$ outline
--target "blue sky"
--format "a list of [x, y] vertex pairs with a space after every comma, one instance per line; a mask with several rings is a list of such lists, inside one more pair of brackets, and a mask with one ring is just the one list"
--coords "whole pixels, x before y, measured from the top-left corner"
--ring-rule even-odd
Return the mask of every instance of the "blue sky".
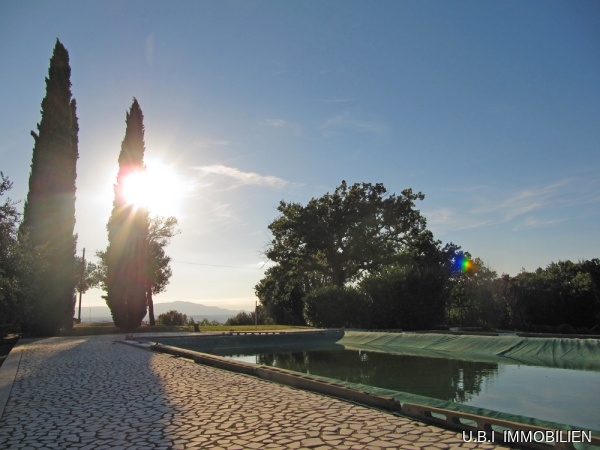
[[[393, 193], [409, 187], [427, 196], [418, 206], [438, 240], [457, 243], [500, 273], [515, 275], [523, 268], [531, 271], [557, 260], [600, 258], [600, 4], [596, 1], [173, 1], [106, 1], [0, 2], [0, 57], [3, 81], [0, 85], [0, 169], [15, 183], [10, 195], [15, 201], [26, 198], [33, 143], [30, 133], [39, 120], [49, 61], [57, 37], [69, 50], [72, 72], [72, 92], [77, 101], [80, 130], [76, 210], [79, 253], [84, 246], [88, 256], [107, 245], [106, 230], [127, 110], [136, 96], [145, 115], [147, 159], [177, 175], [179, 188], [169, 188], [168, 211], [179, 217], [181, 233], [169, 247], [174, 275], [168, 288], [156, 301], [184, 300], [225, 307], [251, 309], [254, 304], [254, 286], [263, 275], [268, 229], [280, 200], [303, 202], [333, 190], [342, 182], [381, 182]], [[97, 289], [85, 295], [84, 306], [104, 304]]]

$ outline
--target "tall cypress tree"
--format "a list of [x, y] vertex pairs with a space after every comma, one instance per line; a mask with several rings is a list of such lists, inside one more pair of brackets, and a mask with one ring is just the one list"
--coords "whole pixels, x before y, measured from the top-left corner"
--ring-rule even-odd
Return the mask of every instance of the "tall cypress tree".
[[28, 193], [19, 234], [22, 242], [29, 250], [32, 256], [26, 297], [29, 311], [24, 320], [24, 328], [36, 334], [54, 334], [61, 326], [72, 327], [76, 285], [75, 264], [76, 238], [74, 234], [75, 216], [76, 168], [78, 156], [78, 126], [75, 101], [72, 97], [71, 90], [69, 56], [67, 51], [57, 38], [46, 80], [46, 95], [41, 104], [41, 120], [37, 127], [37, 133], [33, 131], [34, 144]]
[[143, 116], [142, 111], [135, 97], [130, 110], [126, 115], [126, 130], [119, 157], [119, 170], [114, 188], [114, 198], [112, 214], [107, 225], [109, 243], [106, 253], [106, 264], [107, 268], [106, 281], [107, 294], [105, 298], [112, 314], [115, 325], [124, 329], [132, 329], [139, 326], [147, 311], [146, 293], [148, 268], [148, 213], [146, 209], [132, 204], [125, 198], [123, 190], [127, 177], [136, 172], [145, 170], [143, 159], [145, 150]]

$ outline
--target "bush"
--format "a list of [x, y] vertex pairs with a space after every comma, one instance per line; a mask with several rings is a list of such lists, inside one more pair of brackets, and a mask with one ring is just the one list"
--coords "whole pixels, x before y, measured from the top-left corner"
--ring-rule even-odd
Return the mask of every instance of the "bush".
[[207, 318], [203, 318], [202, 321], [196, 323], [201, 326], [218, 326], [222, 325], [222, 323], [216, 320], [210, 320]]
[[230, 318], [226, 321], [225, 325], [231, 326], [236, 325], [255, 325], [255, 319], [253, 313], [247, 313], [243, 311]]
[[371, 327], [378, 329], [392, 329], [415, 330], [432, 328], [442, 320], [444, 315], [444, 294], [445, 280], [441, 273], [437, 270], [413, 266], [405, 267], [392, 267], [377, 274], [372, 275], [361, 282], [361, 288], [368, 295], [372, 302], [370, 310], [371, 320]]
[[159, 324], [171, 326], [182, 326], [188, 324], [187, 316], [184, 314], [174, 310], [171, 310], [166, 313], [158, 315], [157, 321]]
[[258, 306], [258, 319], [256, 322], [256, 313], [252, 312], [248, 313], [243, 311], [238, 313], [237, 315], [228, 319], [225, 323], [225, 325], [233, 326], [234, 325], [273, 325], [274, 321], [266, 315], [264, 307]]
[[369, 326], [369, 310], [370, 302], [368, 297], [360, 291], [351, 287], [326, 286], [317, 289], [308, 294], [305, 298], [305, 306], [304, 313], [307, 323], [319, 327], [333, 327], [366, 328]]

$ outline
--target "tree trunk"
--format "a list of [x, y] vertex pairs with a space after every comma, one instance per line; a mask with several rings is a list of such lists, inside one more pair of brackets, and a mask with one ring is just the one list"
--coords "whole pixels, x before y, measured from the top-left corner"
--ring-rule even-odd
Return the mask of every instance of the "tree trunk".
[[153, 304], [152, 291], [151, 286], [150, 286], [147, 291], [147, 302], [149, 319], [149, 323], [150, 327], [155, 325], [155, 321]]

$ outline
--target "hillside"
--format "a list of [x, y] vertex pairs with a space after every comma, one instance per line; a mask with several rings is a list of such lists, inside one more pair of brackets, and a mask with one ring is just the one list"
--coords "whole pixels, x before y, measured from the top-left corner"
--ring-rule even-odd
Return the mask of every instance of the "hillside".
[[[208, 306], [193, 302], [179, 301], [156, 304], [154, 306], [155, 317], [170, 310], [174, 310], [186, 314], [189, 318], [193, 318], [197, 321], [207, 318], [209, 320], [216, 320], [220, 322], [224, 322], [229, 318], [240, 312], [239, 310], [233, 310], [212, 306]], [[81, 314], [82, 323], [93, 322], [112, 321], [110, 310], [107, 306], [96, 306], [92, 307], [82, 307]], [[77, 317], [78, 311], [76, 307], [75, 312], [75, 317]]]

